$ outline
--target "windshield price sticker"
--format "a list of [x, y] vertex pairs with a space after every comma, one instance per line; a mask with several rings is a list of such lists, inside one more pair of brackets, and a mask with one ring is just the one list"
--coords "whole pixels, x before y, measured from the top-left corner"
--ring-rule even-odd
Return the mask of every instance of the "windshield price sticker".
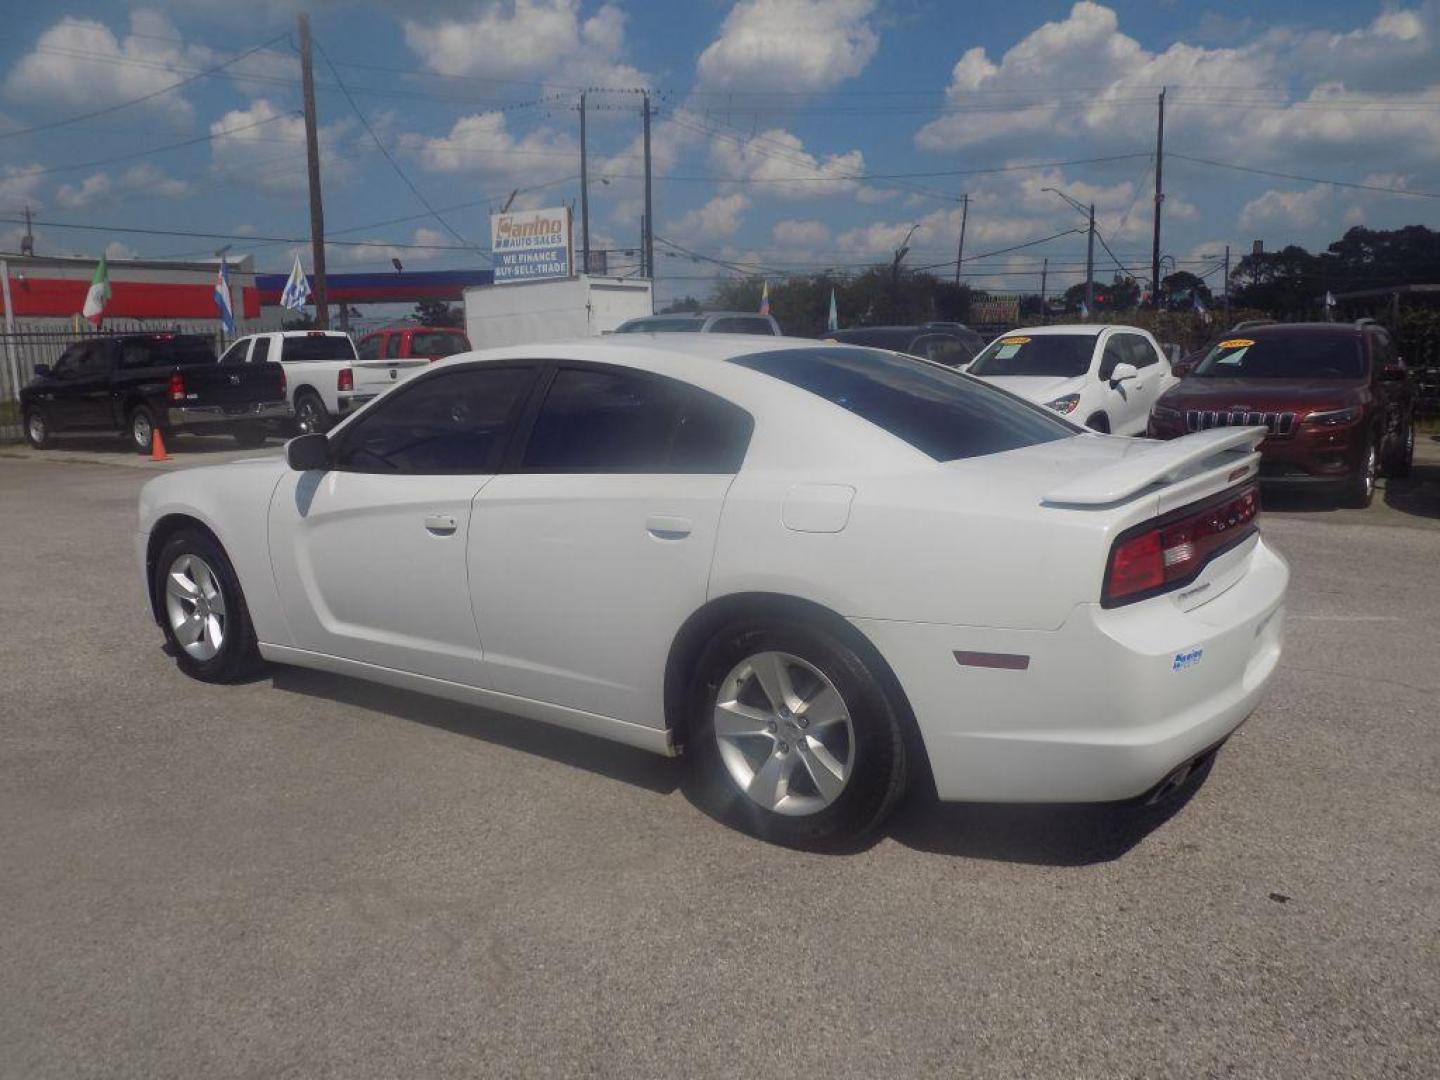
[[1230, 350], [1250, 347], [1255, 343], [1253, 339], [1229, 339], [1219, 343], [1218, 348], [1222, 350]]
[[1027, 344], [1032, 340], [1029, 337], [1019, 336], [1007, 337], [1001, 339], [1000, 344], [1007, 346], [1013, 345], [1016, 346]]

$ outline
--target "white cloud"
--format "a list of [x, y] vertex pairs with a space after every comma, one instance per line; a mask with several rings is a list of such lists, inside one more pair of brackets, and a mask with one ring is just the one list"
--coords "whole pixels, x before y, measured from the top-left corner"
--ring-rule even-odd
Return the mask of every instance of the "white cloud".
[[755, 181], [755, 190], [771, 197], [786, 199], [805, 199], [844, 193], [859, 193], [862, 185], [851, 177], [864, 174], [865, 164], [863, 153], [857, 149], [820, 158], [806, 150], [801, 139], [785, 129], [775, 128], [747, 137], [719, 133], [711, 142], [710, 157], [714, 165], [736, 181]]
[[[166, 17], [153, 11], [137, 10], [130, 15], [130, 33], [121, 39], [100, 21], [66, 16], [40, 35], [33, 49], [16, 62], [4, 84], [4, 94], [15, 101], [64, 105], [74, 108], [93, 108], [133, 99], [165, 88], [185, 77], [175, 69], [191, 70], [212, 60], [211, 51], [178, 44], [178, 33]], [[163, 113], [177, 121], [190, 121], [194, 108], [180, 92], [157, 95], [139, 107]]]
[[[373, 240], [355, 244], [337, 245], [327, 244], [327, 261], [348, 265], [379, 263], [388, 264], [392, 258], [399, 258], [405, 266], [431, 260], [446, 252], [418, 247], [401, 246], [381, 240]], [[418, 227], [413, 233], [411, 243], [418, 245], [456, 245], [456, 241], [448, 235], [427, 227]]]
[[144, 163], [127, 169], [117, 180], [104, 172], [92, 174], [77, 184], [63, 184], [55, 191], [55, 202], [61, 207], [67, 209], [79, 209], [101, 201], [112, 201], [133, 193], [179, 199], [192, 193], [192, 187], [188, 182], [170, 176], [152, 164]]
[[1272, 189], [1245, 204], [1239, 218], [1240, 229], [1252, 233], [1267, 228], [1296, 230], [1305, 229], [1318, 224], [1329, 205], [1333, 190], [1327, 185], [1318, 185], [1306, 191], [1286, 191]]
[[0, 167], [0, 211], [13, 212], [26, 203], [36, 204], [36, 194], [43, 179], [37, 172], [44, 167], [36, 162], [26, 166], [5, 165]]
[[[875, 222], [840, 233], [836, 242], [841, 249], [852, 254], [868, 256], [890, 256], [915, 226], [908, 244], [913, 252], [949, 252], [940, 258], [953, 260], [959, 233], [962, 212], [959, 206], [952, 208], [940, 208], [915, 220], [892, 222]], [[967, 260], [985, 247], [1026, 241], [1053, 231], [1053, 222], [1033, 216], [994, 214], [979, 215], [974, 212], [975, 202], [972, 198], [972, 210], [966, 229]], [[910, 258], [910, 264], [917, 262], [918, 258]]]
[[605, 3], [589, 18], [582, 17], [579, 0], [494, 0], [477, 6], [468, 17], [444, 18], [429, 22], [411, 18], [404, 21], [405, 41], [425, 66], [439, 74], [515, 80], [558, 80], [566, 85], [639, 86], [648, 84], [648, 77], [623, 61], [626, 14], [616, 5]]
[[[302, 115], [280, 109], [264, 98], [253, 100], [247, 109], [229, 111], [210, 125], [212, 159], [214, 166], [240, 182], [271, 192], [288, 193], [304, 192], [308, 185], [304, 166], [305, 125]], [[323, 184], [344, 183], [353, 173], [353, 167], [337, 155], [337, 142], [352, 125], [348, 118], [320, 128], [319, 137]]]
[[772, 228], [772, 239], [777, 248], [813, 249], [827, 242], [830, 237], [830, 229], [824, 222], [816, 220], [797, 220], [791, 219], [778, 222]]
[[106, 260], [132, 260], [138, 257], [136, 250], [121, 241], [112, 241], [106, 245], [105, 252]]
[[509, 130], [506, 114], [502, 112], [487, 112], [463, 117], [454, 123], [448, 134], [435, 138], [410, 133], [402, 138], [403, 144], [417, 153], [423, 168], [436, 172], [482, 175], [519, 184], [564, 175], [579, 166], [578, 143], [567, 133], [540, 126], [519, 137]]
[[705, 239], [727, 238], [734, 235], [740, 228], [744, 212], [751, 206], [751, 200], [741, 192], [715, 196], [703, 206], [687, 213], [676, 223], [672, 231], [683, 238], [697, 237]]
[[718, 38], [701, 53], [697, 67], [700, 83], [708, 89], [817, 91], [827, 89], [862, 72], [876, 51], [880, 40], [871, 23], [875, 0], [739, 0], [727, 15]]
[[108, 195], [113, 187], [109, 174], [101, 172], [87, 177], [77, 185], [66, 184], [59, 187], [55, 194], [56, 203], [61, 207], [67, 209], [76, 209], [84, 207]]
[[149, 163], [143, 163], [127, 169], [120, 179], [122, 189], [173, 198], [185, 197], [193, 193], [193, 186], [187, 181], [170, 176], [161, 169]]

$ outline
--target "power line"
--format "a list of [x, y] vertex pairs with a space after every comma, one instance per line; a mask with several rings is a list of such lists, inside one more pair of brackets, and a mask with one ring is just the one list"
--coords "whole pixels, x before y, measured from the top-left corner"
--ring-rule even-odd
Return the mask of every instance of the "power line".
[[0, 133], [0, 140], [49, 130], [110, 114], [155, 98], [213, 74], [287, 37], [283, 34], [275, 37], [211, 68], [205, 69], [175, 83], [142, 96], [86, 113], [21, 129]]
[[[308, 244], [309, 237], [286, 237], [214, 232], [106, 225], [62, 223], [36, 220], [36, 224], [51, 228], [96, 232], [107, 232], [249, 242], [270, 242], [282, 244]], [[336, 241], [327, 239], [325, 243], [353, 247], [392, 247], [405, 249], [474, 252], [473, 246], [425, 244], [382, 241]], [[23, 224], [23, 219], [0, 216], [0, 224]]]
[[1169, 157], [1218, 168], [1303, 182], [1396, 195], [1433, 199], [1440, 199], [1440, 193], [1313, 177], [1290, 173], [1245, 166], [1171, 151]]

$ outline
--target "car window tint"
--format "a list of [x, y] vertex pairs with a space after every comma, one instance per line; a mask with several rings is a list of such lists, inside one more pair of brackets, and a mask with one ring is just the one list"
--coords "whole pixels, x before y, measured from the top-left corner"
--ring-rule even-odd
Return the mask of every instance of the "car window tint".
[[973, 354], [959, 339], [945, 335], [926, 335], [916, 340], [907, 352], [947, 366], [954, 367], [966, 364], [971, 360]]
[[1160, 357], [1146, 339], [1138, 335], [1132, 334], [1120, 334], [1129, 362], [1139, 370], [1159, 362]]
[[72, 345], [66, 349], [52, 367], [51, 376], [57, 379], [66, 379], [73, 378], [78, 368], [78, 358], [84, 347], [83, 343]]
[[[251, 362], [256, 363], [267, 362], [271, 339], [269, 336], [262, 336], [256, 339], [253, 351], [251, 357]], [[288, 349], [282, 351], [282, 356], [288, 359]]]
[[399, 333], [395, 333], [388, 336], [385, 349], [385, 358], [399, 358], [404, 334]]
[[384, 339], [383, 335], [373, 335], [362, 340], [358, 347], [358, 360], [369, 360], [378, 359], [381, 354], [381, 346]]
[[774, 336], [774, 330], [768, 319], [757, 317], [751, 317], [730, 316], [716, 319], [710, 328], [710, 332], [719, 333], [756, 334]]
[[458, 334], [442, 331], [415, 331], [411, 338], [411, 353], [415, 356], [427, 356], [440, 357], [449, 356], [466, 350], [465, 340]]
[[350, 360], [355, 358], [354, 345], [347, 335], [312, 332], [302, 336], [291, 336], [282, 339], [281, 358], [288, 362], [300, 362]]
[[761, 372], [810, 392], [896, 436], [936, 460], [945, 461], [984, 455], [1075, 436], [1077, 429], [1043, 410], [959, 373], [900, 354], [840, 346], [776, 350], [733, 358], [730, 362]]
[[559, 370], [537, 417], [521, 463], [524, 469], [554, 472], [681, 472], [730, 473], [740, 468], [753, 426], [750, 416], [738, 407], [677, 381], [633, 370], [566, 369]]
[[1089, 370], [1095, 345], [1095, 336], [1090, 334], [1031, 334], [1015, 333], [998, 338], [982, 351], [970, 369], [971, 374], [984, 377], [1017, 376], [1074, 377], [1085, 374]]
[[250, 339], [241, 339], [230, 346], [222, 355], [220, 362], [226, 364], [243, 362], [251, 343]]
[[1127, 354], [1128, 352], [1124, 344], [1123, 335], [1112, 335], [1108, 340], [1103, 353], [1100, 367], [1097, 375], [1100, 380], [1109, 380], [1118, 364], [1131, 362]]
[[533, 381], [537, 368], [479, 366], [441, 373], [414, 382], [387, 395], [344, 432], [337, 457], [338, 467], [347, 471], [420, 474], [483, 474], [495, 471], [507, 431]]

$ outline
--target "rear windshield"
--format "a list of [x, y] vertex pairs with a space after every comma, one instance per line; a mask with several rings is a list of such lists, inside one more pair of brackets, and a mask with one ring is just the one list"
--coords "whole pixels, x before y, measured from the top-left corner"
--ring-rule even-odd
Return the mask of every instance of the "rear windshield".
[[1317, 332], [1289, 333], [1279, 332], [1247, 337], [1243, 334], [1218, 342], [1190, 373], [1198, 377], [1262, 379], [1300, 379], [1319, 378], [1355, 380], [1366, 376], [1365, 360], [1358, 335]]
[[288, 337], [284, 339], [282, 357], [287, 362], [299, 362], [341, 360], [350, 360], [355, 358], [354, 346], [349, 337], [344, 335], [326, 335], [320, 336]]
[[916, 335], [915, 331], [886, 328], [858, 328], [837, 331], [827, 335], [842, 343], [907, 352]]
[[134, 368], [156, 366], [197, 366], [216, 363], [217, 359], [213, 344], [209, 339], [197, 336], [168, 336], [164, 337], [121, 338], [121, 367]]
[[946, 368], [899, 354], [843, 346], [777, 350], [733, 358], [731, 362], [780, 379], [820, 397], [882, 428], [940, 462], [991, 454], [1070, 437], [1078, 430], [1038, 408]]
[[1073, 377], [1083, 375], [1088, 371], [1096, 342], [1096, 335], [1064, 334], [1047, 334], [1035, 336], [1010, 335], [997, 339], [981, 352], [969, 369], [971, 374], [978, 376], [1020, 376]]
[[618, 327], [616, 332], [621, 333], [696, 332], [700, 332], [704, 323], [698, 319], [684, 318], [682, 319], [645, 319], [633, 320]]
[[411, 355], [442, 357], [453, 355], [468, 350], [468, 343], [461, 334], [446, 332], [433, 332], [415, 331], [411, 339]]

